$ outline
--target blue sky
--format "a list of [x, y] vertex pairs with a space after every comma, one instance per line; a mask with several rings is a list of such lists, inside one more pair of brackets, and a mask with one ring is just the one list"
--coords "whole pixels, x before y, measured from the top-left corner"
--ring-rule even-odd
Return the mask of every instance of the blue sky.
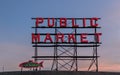
[[[33, 17], [100, 17], [101, 19], [99, 23], [102, 28], [100, 31], [102, 34], [101, 41], [102, 39], [102, 44], [99, 49], [99, 55], [101, 56], [99, 60], [100, 62], [100, 70], [103, 71], [120, 71], [120, 59], [119, 61], [120, 54], [119, 56], [120, 50], [119, 52], [120, 46], [119, 48], [120, 42], [120, 21], [119, 23], [120, 15], [120, 0], [58, 0], [33, 0], [0, 0], [0, 35], [1, 33], [0, 39], [0, 71], [2, 71], [2, 69], [1, 67], [4, 66], [5, 68], [5, 70], [20, 70], [18, 66], [19, 63], [29, 60], [34, 53], [31, 42], [31, 33], [34, 31], [30, 28], [33, 26], [34, 26], [34, 21], [30, 19]], [[46, 48], [41, 48], [46, 50], [47, 51], [42, 51], [40, 52], [46, 53], [50, 53], [50, 51]], [[87, 67], [83, 67], [83, 69], [85, 68]]]

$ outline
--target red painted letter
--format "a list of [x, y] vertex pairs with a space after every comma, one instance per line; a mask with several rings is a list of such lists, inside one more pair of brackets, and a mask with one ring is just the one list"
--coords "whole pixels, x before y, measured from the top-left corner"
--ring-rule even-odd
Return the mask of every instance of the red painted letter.
[[43, 23], [44, 19], [42, 18], [36, 18], [36, 26], [37, 28], [39, 24], [42, 23]]
[[86, 18], [83, 18], [83, 27], [86, 27]]
[[45, 43], [48, 39], [50, 42], [53, 42], [51, 37], [49, 33], [47, 33], [45, 38], [44, 41]]
[[60, 18], [60, 27], [66, 27], [67, 23], [67, 19], [65, 18]]
[[[53, 17], [52, 19], [48, 18], [48, 27], [54, 27], [54, 25], [55, 19]], [[50, 24], [50, 19], [52, 22]]]
[[95, 22], [99, 19], [97, 18], [91, 18], [90, 21], [91, 27], [97, 27], [99, 25]]
[[81, 35], [81, 43], [88, 43], [88, 40], [85, 39], [87, 38], [86, 35], [88, 34], [84, 33], [82, 34]]
[[69, 44], [72, 39], [73, 43], [76, 43], [75, 34], [69, 34], [68, 37], [68, 43], [69, 41]]
[[36, 34], [32, 33], [32, 42], [40, 42], [40, 34]]
[[74, 18], [72, 18], [72, 27], [78, 27], [78, 25], [76, 23]]
[[101, 33], [96, 33], [95, 35], [96, 39], [96, 43], [97, 41], [99, 44], [100, 40], [100, 37]]
[[56, 36], [56, 42], [59, 42], [60, 39], [63, 43], [64, 41], [64, 34], [58, 33]]

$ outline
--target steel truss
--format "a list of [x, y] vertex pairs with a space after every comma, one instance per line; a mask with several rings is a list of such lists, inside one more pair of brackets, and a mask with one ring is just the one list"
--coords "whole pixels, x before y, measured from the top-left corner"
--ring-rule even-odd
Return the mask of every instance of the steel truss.
[[[88, 68], [88, 71], [91, 71], [92, 69], [92, 67], [94, 67], [96, 72], [98, 72], [98, 59], [99, 55], [98, 57], [97, 47], [99, 47], [101, 43], [98, 43], [97, 40], [96, 36], [94, 36], [94, 42], [84, 43], [76, 42], [78, 43], [66, 43], [66, 41], [62, 43], [57, 42], [53, 42], [52, 46], [51, 43], [37, 42], [33, 43], [33, 47], [35, 47], [35, 54], [32, 58], [36, 59], [35, 60], [35, 61], [40, 60], [51, 60], [53, 61], [51, 69], [53, 71], [63, 71], [61, 70], [70, 71], [79, 71], [78, 62], [78, 61], [82, 61], [87, 60], [91, 62]], [[38, 47], [54, 47], [54, 52], [53, 56], [39, 56], [38, 53]], [[91, 48], [91, 47], [93, 48], [92, 53], [92, 55], [90, 56], [82, 56], [78, 55], [78, 47], [84, 47]], [[55, 18], [56, 20], [55, 25], [56, 26], [51, 28], [53, 29], [54, 27], [55, 32], [53, 33], [50, 34], [52, 35], [56, 35], [58, 33], [64, 33], [60, 30], [61, 28], [57, 26], [59, 18]], [[66, 29], [69, 28], [67, 29], [72, 29], [71, 33], [74, 33], [75, 35], [75, 39], [77, 39], [77, 35], [78, 35], [80, 34], [76, 31], [79, 29], [84, 29], [84, 27], [79, 27], [75, 28], [70, 27], [66, 27]], [[100, 27], [85, 27], [87, 29], [93, 29], [94, 31], [94, 33], [89, 35], [95, 35], [93, 34], [97, 33], [97, 28], [102, 28]], [[31, 28], [35, 29], [35, 34], [39, 33], [36, 31], [39, 29], [48, 28], [50, 27], [33, 27]], [[79, 20], [83, 18], [77, 18], [74, 20]], [[45, 35], [47, 33], [41, 33], [41, 35]], [[54, 41], [56, 41], [56, 39], [54, 36]], [[37, 18], [31, 18], [35, 20]], [[47, 20], [49, 18], [43, 18]], [[68, 34], [66, 33], [65, 33], [66, 35]], [[91, 18], [86, 18], [89, 19]], [[66, 39], [67, 41], [67, 36]], [[70, 17], [69, 19], [71, 19]], [[63, 29], [65, 29], [64, 27]], [[76, 21], [75, 22], [76, 24]], [[42, 45], [43, 44], [45, 45]]]

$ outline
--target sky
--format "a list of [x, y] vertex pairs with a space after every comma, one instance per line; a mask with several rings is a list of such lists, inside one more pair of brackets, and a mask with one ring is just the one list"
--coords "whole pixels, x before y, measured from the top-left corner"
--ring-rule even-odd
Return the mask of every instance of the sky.
[[[25, 61], [32, 60], [32, 58], [31, 58], [34, 54], [34, 48], [32, 47], [31, 40], [31, 34], [34, 30], [30, 27], [34, 26], [34, 22], [36, 22], [31, 19], [33, 17], [73, 17], [77, 18], [86, 17], [98, 17], [102, 19], [99, 21], [99, 25], [103, 28], [100, 29], [101, 34], [102, 32], [102, 36], [101, 38], [102, 44], [98, 49], [98, 53], [100, 57], [99, 60], [99, 70], [102, 71], [109, 71], [120, 72], [120, 58], [119, 60], [120, 54], [120, 34], [120, 20], [119, 22], [120, 16], [120, 0], [0, 0], [0, 71], [3, 71], [3, 66], [5, 71], [11, 71], [15, 70], [17, 71], [21, 69], [18, 66], [20, 63]], [[52, 51], [47, 48], [41, 48], [40, 54], [47, 54], [52, 53], [50, 52]], [[49, 69], [51, 65], [47, 65], [47, 62], [46, 65], [44, 69]], [[83, 70], [87, 68], [87, 66], [84, 66], [80, 69]]]

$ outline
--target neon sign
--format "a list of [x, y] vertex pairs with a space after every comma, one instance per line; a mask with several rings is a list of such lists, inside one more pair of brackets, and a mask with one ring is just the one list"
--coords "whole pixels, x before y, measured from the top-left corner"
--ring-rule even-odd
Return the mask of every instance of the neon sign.
[[[99, 57], [97, 53], [97, 48], [100, 46], [101, 42], [101, 37], [102, 33], [97, 30], [100, 28], [99, 22], [100, 18], [95, 17], [89, 18], [63, 18], [65, 17], [57, 18], [48, 18], [38, 17], [36, 18], [32, 18], [33, 21], [34, 19], [34, 24], [35, 24], [32, 28], [34, 31], [31, 36], [32, 36], [31, 41], [32, 39], [32, 46], [35, 47], [35, 54], [32, 58], [36, 59], [35, 60], [35, 61], [40, 60], [53, 60], [53, 64], [52, 65], [51, 70], [57, 70], [55, 71], [62, 70], [71, 70], [78, 71], [78, 59], [86, 60], [90, 60], [92, 62], [88, 70], [90, 70], [95, 63], [96, 71], [98, 71], [98, 57]], [[49, 56], [46, 55], [42, 56], [38, 55], [38, 48], [41, 47], [53, 47], [54, 52], [53, 55]], [[80, 47], [87, 48], [85, 47], [92, 49], [93, 53], [92, 51], [93, 54], [89, 56], [87, 55], [78, 55], [78, 48], [77, 48], [78, 46], [80, 51], [81, 50]], [[74, 64], [71, 64], [72, 63]]]
[[[52, 32], [42, 33], [38, 32], [32, 33], [32, 43], [35, 44], [35, 43], [39, 44], [43, 43], [42, 44], [50, 43], [49, 44], [59, 43], [57, 44], [67, 44], [82, 43], [80, 44], [85, 43], [87, 44], [92, 43], [100, 43], [100, 39], [101, 33], [97, 32], [90, 33], [88, 32], [78, 32], [77, 30], [77, 33], [66, 33], [67, 31], [65, 30], [63, 33], [59, 32], [54, 33]], [[32, 18], [35, 19], [35, 27], [31, 27], [33, 28], [37, 28], [35, 29], [38, 30], [38, 28], [42, 28], [41, 30], [45, 28], [57, 29], [68, 29], [70, 28], [78, 30], [78, 29], [80, 30], [81, 29], [100, 28], [98, 23], [96, 22], [99, 21], [100, 18], [92, 17], [94, 18], [45, 18], [39, 17], [41, 18]], [[89, 40], [88, 37], [90, 36], [94, 36], [96, 40], [94, 41]], [[69, 23], [69, 22], [71, 22], [70, 26]], [[64, 39], [67, 37], [67, 40]], [[45, 36], [44, 38], [41, 36]], [[59, 21], [59, 23], [56, 22]], [[55, 37], [56, 40], [54, 40]], [[44, 25], [45, 22], [45, 27]], [[53, 37], [54, 35], [54, 38]]]
[[34, 68], [43, 67], [43, 61], [39, 63], [35, 62], [34, 62], [31, 60], [29, 60], [29, 61], [21, 63], [19, 66], [19, 67], [24, 68]]

